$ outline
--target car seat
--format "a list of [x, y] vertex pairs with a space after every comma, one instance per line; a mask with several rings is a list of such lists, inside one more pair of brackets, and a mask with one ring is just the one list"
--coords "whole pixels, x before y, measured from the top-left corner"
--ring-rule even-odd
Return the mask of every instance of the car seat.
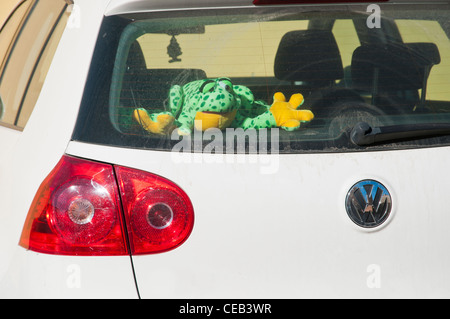
[[152, 111], [170, 111], [167, 101], [169, 96], [170, 87], [175, 84], [182, 85], [194, 80], [206, 78], [205, 71], [198, 69], [148, 69], [146, 63], [144, 54], [139, 43], [136, 41], [131, 44], [126, 62], [125, 70], [122, 81], [119, 103], [120, 105], [110, 108], [110, 117], [115, 128], [122, 133], [136, 134], [140, 134], [142, 129], [133, 119], [132, 115], [135, 108], [145, 108]]
[[276, 78], [292, 82], [302, 82], [303, 85], [315, 88], [330, 86], [334, 84], [336, 80], [344, 77], [341, 56], [335, 39], [331, 31], [317, 30], [301, 30], [286, 33], [281, 40], [275, 59], [274, 70]]
[[170, 69], [148, 69], [146, 63], [145, 58], [139, 43], [136, 40], [131, 46], [129, 52], [126, 65], [126, 71], [123, 79], [121, 96], [120, 100], [120, 104], [124, 106], [134, 107], [144, 107], [148, 109], [161, 110], [166, 109], [165, 102], [167, 100], [169, 92], [171, 86], [176, 84], [183, 85], [191, 81], [207, 78], [205, 71], [198, 69], [180, 69], [176, 68]]
[[288, 32], [282, 38], [279, 45], [274, 64], [274, 72], [277, 79], [291, 82], [290, 88], [282, 87], [289, 94], [299, 92], [306, 96], [305, 107], [309, 108], [316, 114], [316, 123], [319, 118], [326, 117], [335, 104], [343, 100], [362, 100], [356, 93], [349, 89], [337, 86], [336, 81], [344, 79], [344, 70], [340, 52], [337, 43], [333, 34], [330, 30], [322, 30], [313, 29], [309, 30], [301, 30]]
[[[353, 53], [351, 69], [352, 85], [359, 90], [370, 95], [372, 104], [377, 106], [388, 114], [406, 113], [412, 111], [416, 106], [423, 107], [425, 103], [428, 77], [433, 66], [440, 63], [440, 55], [437, 46], [432, 43], [394, 43], [378, 44], [366, 44], [359, 47]], [[422, 89], [421, 94], [419, 97], [419, 89]]]

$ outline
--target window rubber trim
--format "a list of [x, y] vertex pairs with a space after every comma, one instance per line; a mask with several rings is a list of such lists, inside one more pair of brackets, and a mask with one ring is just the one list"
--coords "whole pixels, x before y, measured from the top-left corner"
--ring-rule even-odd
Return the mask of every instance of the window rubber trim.
[[27, 97], [28, 91], [31, 85], [31, 83], [35, 75], [35, 73], [43, 55], [47, 47], [49, 42], [53, 35], [56, 28], [59, 24], [62, 18], [68, 7], [68, 4], [66, 3], [61, 11], [48, 36], [43, 45], [35, 63], [32, 71], [28, 79], [27, 84], [24, 91], [22, 95], [21, 101], [19, 105], [18, 110], [15, 117], [14, 126], [17, 126], [26, 97]]

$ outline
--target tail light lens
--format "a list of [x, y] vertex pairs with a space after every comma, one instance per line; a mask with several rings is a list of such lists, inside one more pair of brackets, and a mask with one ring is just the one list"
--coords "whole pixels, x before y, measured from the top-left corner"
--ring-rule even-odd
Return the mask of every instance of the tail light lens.
[[[30, 208], [19, 243], [23, 247], [37, 252], [64, 255], [118, 255], [155, 253], [169, 250], [178, 246], [188, 238], [193, 226], [193, 208], [187, 195], [175, 184], [158, 176], [136, 170], [64, 156], [41, 185]], [[126, 233], [130, 242], [128, 244]]]
[[64, 156], [40, 186], [29, 211], [20, 241], [20, 245], [31, 250], [44, 253], [67, 255], [123, 255], [128, 254], [127, 246], [123, 234], [120, 206], [117, 188], [114, 177], [113, 166]]
[[193, 227], [194, 219], [193, 207], [187, 195], [175, 184], [170, 181], [159, 176], [128, 168], [122, 167], [116, 167], [117, 176], [120, 187], [123, 204], [125, 212], [125, 218], [127, 222], [131, 248], [134, 254], [142, 254], [162, 252], [172, 249], [180, 245], [187, 239], [191, 232]]

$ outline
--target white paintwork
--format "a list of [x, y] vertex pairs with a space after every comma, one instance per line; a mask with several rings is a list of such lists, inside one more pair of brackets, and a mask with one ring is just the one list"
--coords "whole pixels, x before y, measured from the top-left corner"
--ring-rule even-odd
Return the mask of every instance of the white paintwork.
[[[64, 153], [144, 170], [164, 176], [181, 186], [191, 198], [195, 209], [195, 225], [191, 236], [182, 246], [168, 253], [133, 257], [140, 295], [145, 298], [229, 297], [233, 298], [312, 297], [450, 297], [450, 253], [448, 249], [450, 216], [446, 199], [450, 172], [447, 164], [450, 154], [449, 147], [412, 150], [340, 154], [274, 155], [269, 163], [258, 157], [189, 155], [185, 164], [174, 153], [116, 148], [69, 142], [75, 122], [99, 26], [109, 0], [76, 0], [76, 4], [81, 7], [79, 24], [66, 30], [53, 62], [40, 98], [25, 130], [21, 132], [0, 127], [0, 252], [0, 298], [29, 297], [84, 298], [92, 297], [137, 298], [130, 257], [72, 257], [44, 255], [26, 251], [17, 245], [28, 209], [39, 185]], [[365, 231], [354, 225], [346, 215], [344, 204], [345, 195], [353, 184], [365, 178], [374, 178], [386, 185], [393, 197], [393, 215], [384, 228], [376, 231]], [[111, 13], [122, 1], [113, 1], [109, 9]], [[261, 174], [270, 169], [274, 174]]]
[[237, 7], [235, 8], [244, 7], [254, 7], [253, 0], [175, 0], [155, 0], [151, 1], [145, 0], [112, 0], [109, 4], [105, 12], [106, 16], [139, 12], [145, 12], [183, 10], [197, 10], [203, 8], [222, 8]]
[[[74, 155], [107, 161], [148, 171], [169, 178], [183, 188], [191, 198], [195, 211], [195, 225], [192, 235], [184, 245], [170, 252], [157, 255], [133, 257], [140, 293], [143, 298], [212, 298], [282, 297], [286, 298], [307, 297], [450, 297], [450, 252], [444, 248], [450, 237], [448, 230], [450, 220], [445, 195], [450, 171], [444, 159], [450, 157], [450, 147], [441, 148], [363, 153], [286, 155], [273, 158], [273, 168], [279, 159], [279, 169], [272, 174], [261, 174], [261, 168], [268, 167], [266, 163], [238, 163], [234, 154], [225, 159], [235, 164], [205, 163], [206, 157], [201, 155], [189, 163], [179, 163], [172, 153], [102, 147], [80, 143], [70, 143], [67, 152]], [[373, 178], [383, 183], [389, 190], [393, 199], [392, 218], [378, 231], [366, 231], [358, 227], [347, 217], [344, 202], [347, 193], [354, 183], [367, 178]]]
[[0, 298], [46, 298], [57, 299], [114, 298], [133, 299], [137, 297], [136, 288], [130, 263], [130, 257], [126, 256], [113, 257], [74, 257], [40, 254], [28, 251], [16, 245], [6, 273], [1, 279], [0, 288]]
[[[0, 250], [2, 254], [0, 261], [0, 298], [40, 296], [61, 298], [68, 297], [80, 297], [97, 295], [103, 297], [137, 297], [131, 265], [129, 257], [97, 260], [84, 258], [43, 256], [32, 253], [24, 254], [18, 244], [27, 212], [39, 186], [64, 153], [72, 134], [81, 100], [92, 55], [105, 8], [110, 0], [76, 0], [76, 4], [81, 9], [75, 23], [69, 23], [64, 33], [48, 74], [38, 102], [23, 133], [0, 127], [2, 152], [4, 144], [10, 152], [0, 156], [0, 222]], [[84, 278], [101, 278], [105, 280], [91, 280], [81, 284], [81, 288], [62, 291], [61, 280], [67, 265], [81, 265]], [[43, 277], [39, 273], [39, 269], [50, 269], [49, 275], [44, 278], [27, 281], [17, 282], [12, 278], [26, 278]], [[59, 271], [52, 271], [58, 264], [62, 265]]]

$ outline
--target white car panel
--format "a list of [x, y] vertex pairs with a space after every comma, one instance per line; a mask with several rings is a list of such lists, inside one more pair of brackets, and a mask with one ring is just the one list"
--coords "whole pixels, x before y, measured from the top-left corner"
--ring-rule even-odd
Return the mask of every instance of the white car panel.
[[[5, 183], [2, 181], [11, 181], [15, 179], [15, 172], [9, 168], [13, 164], [11, 155], [16, 150], [16, 146], [21, 136], [22, 132], [0, 126], [0, 147], [2, 150], [2, 155], [0, 158], [0, 182], [0, 192], [2, 200], [0, 204], [1, 219], [0, 226], [0, 234], [5, 237], [0, 240], [0, 249], [4, 254], [1, 259], [0, 266], [0, 279], [5, 271], [11, 259], [12, 253], [16, 245], [18, 238], [18, 234], [13, 232], [18, 229], [11, 227], [12, 223], [19, 217], [14, 214], [13, 215], [15, 203], [11, 200], [15, 192], [16, 194], [18, 190], [16, 187], [12, 187], [11, 183]], [[11, 237], [7, 237], [11, 235], [13, 239], [11, 243]]]
[[0, 286], [0, 298], [5, 299], [15, 298], [48, 299], [81, 299], [92, 298], [97, 299], [101, 296], [107, 298], [135, 299], [138, 297], [129, 256], [103, 257], [91, 257], [85, 258], [81, 257], [49, 255], [36, 253], [27, 251], [21, 247], [16, 246], [9, 267], [2, 278]]
[[[74, 24], [69, 23], [54, 58], [39, 99], [25, 129], [21, 132], [0, 126], [2, 153], [0, 160], [1, 173], [0, 216], [0, 247], [5, 256], [0, 259], [0, 298], [28, 298], [47, 297], [52, 298], [71, 297], [84, 298], [101, 291], [104, 298], [127, 297], [138, 297], [132, 272], [132, 268], [129, 257], [81, 259], [76, 257], [51, 256], [27, 252], [18, 244], [28, 210], [39, 186], [63, 155], [72, 134], [83, 92], [92, 54], [97, 38], [97, 34], [107, 0], [94, 1], [82, 0], [76, 2], [83, 9], [76, 18], [78, 22]], [[76, 289], [70, 289], [65, 283], [72, 269], [70, 265], [80, 266], [82, 285]], [[47, 276], [41, 276], [41, 269], [46, 269]], [[35, 270], [34, 265], [41, 265]], [[20, 211], [25, 214], [16, 214]]]
[[[450, 252], [446, 248], [449, 237], [450, 216], [445, 198], [450, 170], [445, 159], [450, 158], [450, 146], [443, 147], [366, 152], [305, 154], [233, 155], [181, 154], [172, 152], [105, 146], [71, 141], [101, 23], [103, 16], [147, 9], [149, 1], [107, 0], [76, 0], [74, 10], [54, 58], [39, 99], [25, 129], [21, 131], [0, 126], [0, 267], [0, 298], [303, 298], [395, 298], [450, 297]], [[132, 168], [160, 175], [174, 182], [185, 191], [193, 203], [195, 215], [194, 229], [185, 243], [172, 251], [158, 254], [137, 256], [87, 257], [47, 255], [29, 251], [17, 246], [27, 213], [38, 187], [64, 154]], [[345, 197], [354, 184], [364, 179], [374, 179], [386, 186], [392, 197], [392, 211], [388, 220], [378, 229], [364, 229], [354, 224], [348, 216], [345, 207]], [[153, 10], [162, 10], [163, 1], [155, 1]], [[236, 0], [229, 5], [248, 6], [247, 2]]]
[[[133, 167], [163, 176], [177, 183], [190, 197], [194, 205], [195, 223], [191, 236], [181, 247], [163, 254], [133, 257], [139, 290], [142, 298], [258, 298], [345, 297], [351, 298], [450, 297], [450, 277], [443, 276], [450, 265], [450, 253], [439, 248], [450, 238], [446, 229], [450, 222], [450, 217], [437, 189], [448, 183], [447, 177], [450, 172], [443, 159], [450, 155], [448, 147], [428, 149], [340, 154], [273, 155], [271, 167], [279, 167], [270, 174], [262, 175], [259, 170], [267, 166], [267, 162], [248, 163], [248, 159], [239, 164], [236, 156], [230, 155], [223, 159], [234, 164], [207, 163], [206, 156], [186, 154], [193, 161], [181, 164], [173, 153], [103, 147], [71, 142], [67, 154], [103, 161], [115, 159], [114, 164]], [[365, 179], [374, 179], [384, 184], [391, 193], [393, 206], [391, 217], [380, 230], [365, 230], [355, 225], [345, 211], [345, 197], [354, 183]]]

